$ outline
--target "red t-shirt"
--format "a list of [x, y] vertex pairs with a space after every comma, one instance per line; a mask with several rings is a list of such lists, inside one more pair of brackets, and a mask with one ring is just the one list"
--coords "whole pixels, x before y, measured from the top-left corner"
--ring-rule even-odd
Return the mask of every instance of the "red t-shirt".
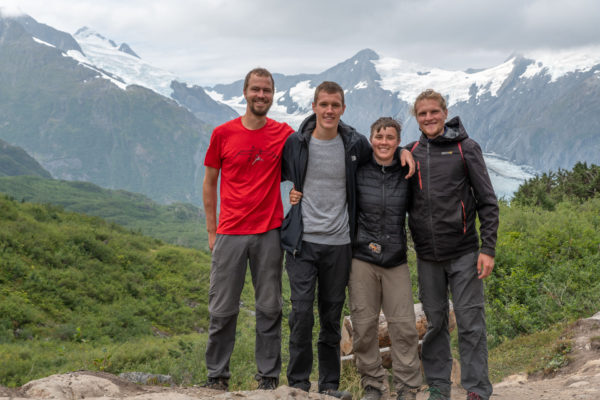
[[240, 117], [214, 128], [203, 165], [221, 170], [220, 197], [220, 210], [217, 233], [222, 234], [256, 234], [280, 227], [283, 219], [283, 210], [280, 192], [281, 168], [281, 158], [283, 147], [287, 138], [294, 130], [285, 123], [280, 123], [268, 118], [265, 126], [257, 130], [250, 130], [244, 127]]

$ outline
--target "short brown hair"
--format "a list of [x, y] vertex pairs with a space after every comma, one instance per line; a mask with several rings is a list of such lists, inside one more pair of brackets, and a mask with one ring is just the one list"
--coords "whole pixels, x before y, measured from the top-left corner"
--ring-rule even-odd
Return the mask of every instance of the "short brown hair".
[[272, 88], [274, 92], [274, 80], [271, 73], [266, 69], [265, 68], [257, 67], [248, 72], [245, 78], [244, 82], [243, 91], [245, 92], [248, 87], [251, 75], [254, 75], [262, 77], [266, 77], [270, 78], [272, 84]]
[[376, 132], [378, 132], [382, 129], [389, 128], [394, 128], [397, 132], [398, 139], [400, 139], [401, 127], [401, 123], [398, 121], [390, 117], [381, 117], [375, 121], [371, 126], [370, 131], [370, 140]]
[[438, 102], [443, 111], [447, 111], [447, 104], [445, 98], [441, 94], [437, 92], [432, 89], [427, 89], [418, 95], [415, 101], [411, 110], [412, 115], [416, 117], [416, 107], [418, 102], [428, 99], [435, 100]]
[[325, 81], [316, 87], [315, 91], [314, 98], [313, 102], [316, 104], [318, 100], [318, 96], [321, 91], [331, 94], [339, 93], [342, 101], [342, 105], [346, 104], [345, 103], [344, 95], [344, 91], [341, 86], [337, 83], [332, 81]]

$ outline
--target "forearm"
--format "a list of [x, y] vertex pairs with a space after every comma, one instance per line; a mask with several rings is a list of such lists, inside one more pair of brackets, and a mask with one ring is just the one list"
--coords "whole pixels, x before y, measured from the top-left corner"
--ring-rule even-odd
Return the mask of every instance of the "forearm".
[[207, 194], [205, 188], [204, 190], [203, 197], [204, 207], [206, 218], [206, 228], [209, 233], [216, 233], [217, 227], [216, 208], [217, 204], [216, 195]]
[[206, 228], [209, 233], [215, 234], [217, 229], [217, 193], [218, 171], [217, 169], [206, 167], [205, 176], [203, 184], [203, 202], [206, 219]]

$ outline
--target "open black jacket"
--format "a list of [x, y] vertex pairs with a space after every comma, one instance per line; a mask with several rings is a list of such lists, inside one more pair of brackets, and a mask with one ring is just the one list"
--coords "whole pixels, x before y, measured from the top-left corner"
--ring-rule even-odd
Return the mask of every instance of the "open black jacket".
[[479, 249], [479, 238], [476, 226], [477, 215], [481, 224], [481, 252], [495, 257], [495, 247], [499, 222], [499, 206], [487, 170], [480, 147], [475, 141], [469, 138], [459, 118], [456, 117], [447, 122], [444, 134], [430, 141], [423, 133], [419, 140], [408, 145], [406, 149], [411, 150], [417, 167], [415, 175], [410, 179], [411, 187], [411, 199], [409, 207], [409, 224], [417, 255], [421, 259], [437, 261], [452, 259]]
[[[356, 171], [359, 165], [368, 161], [371, 156], [371, 147], [366, 137], [359, 133], [352, 127], [340, 121], [338, 127], [338, 133], [342, 138], [345, 150], [346, 190], [351, 239], [355, 238], [356, 216]], [[312, 114], [304, 120], [298, 131], [291, 135], [287, 140], [283, 150], [282, 161], [282, 181], [289, 180], [294, 184], [295, 189], [302, 192], [307, 169], [309, 153], [309, 142], [316, 125], [316, 115]], [[301, 250], [303, 228], [301, 206], [301, 202], [297, 205], [292, 206], [285, 217], [281, 227], [281, 247], [294, 255]]]
[[394, 164], [387, 166], [379, 165], [372, 156], [369, 162], [359, 168], [357, 174], [357, 183], [358, 211], [356, 240], [353, 246], [353, 257], [385, 268], [394, 267], [406, 263], [407, 259], [407, 243], [405, 221], [409, 197], [409, 182], [405, 177], [408, 172], [408, 166], [402, 167], [400, 161], [400, 147], [394, 154]]

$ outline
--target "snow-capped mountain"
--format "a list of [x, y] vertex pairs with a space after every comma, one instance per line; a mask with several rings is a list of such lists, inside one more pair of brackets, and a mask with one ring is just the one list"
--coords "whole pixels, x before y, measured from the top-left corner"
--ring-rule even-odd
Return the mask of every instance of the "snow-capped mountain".
[[[372, 122], [380, 116], [390, 116], [400, 119], [404, 126], [402, 137], [403, 144], [417, 139], [420, 134], [415, 120], [409, 112], [416, 96], [425, 89], [433, 88], [448, 98], [449, 116], [460, 115], [470, 136], [479, 142], [484, 151], [499, 194], [506, 191], [497, 188], [515, 186], [533, 172], [570, 168], [577, 160], [600, 164], [600, 50], [600, 46], [558, 52], [540, 51], [511, 57], [500, 65], [483, 70], [450, 71], [437, 68], [429, 68], [406, 61], [388, 57], [381, 57], [371, 49], [362, 50], [353, 57], [319, 74], [287, 76], [275, 75], [276, 90], [272, 116], [286, 121], [296, 127], [311, 111], [311, 103], [315, 87], [325, 80], [334, 80], [344, 87], [347, 107], [343, 120], [366, 134]], [[242, 110], [245, 105], [241, 92], [241, 80], [230, 84], [204, 88], [209, 95], [237, 110]], [[514, 164], [524, 166], [515, 169]]]
[[201, 87], [187, 84], [179, 81], [175, 74], [153, 66], [142, 59], [125, 42], [120, 45], [87, 27], [82, 27], [75, 33], [74, 37], [85, 55], [82, 60], [80, 53], [72, 52], [67, 53], [83, 63], [92, 65], [116, 77], [122, 81], [123, 86], [132, 85], [137, 85], [145, 87], [174, 100], [191, 111], [201, 120], [215, 126], [238, 116], [236, 112], [227, 105], [217, 102], [207, 95]]
[[[11, 145], [21, 147], [55, 178], [91, 182], [106, 188], [121, 189], [144, 194], [155, 200], [163, 202], [201, 202], [201, 184], [204, 172], [203, 159], [210, 137], [211, 127], [173, 100], [145, 87], [129, 84], [122, 78], [93, 64], [79, 45], [69, 34], [41, 24], [30, 18], [5, 18], [0, 14], [0, 138]], [[123, 54], [129, 58], [135, 58], [132, 54]]]
[[[82, 27], [73, 36], [82, 49], [85, 59], [79, 59], [121, 78], [126, 85], [130, 85], [134, 84], [146, 87], [155, 91], [166, 97], [171, 97], [172, 91], [171, 86], [171, 82], [176, 80], [176, 76], [172, 73], [153, 66], [144, 61], [125, 43], [118, 45], [113, 41], [107, 38], [87, 27]], [[74, 53], [72, 56], [77, 57]]]
[[224, 104], [215, 101], [207, 95], [201, 87], [186, 84], [178, 81], [175, 74], [152, 65], [146, 62], [126, 43], [117, 44], [112, 40], [87, 27], [80, 28], [73, 36], [50, 27], [39, 23], [29, 16], [14, 17], [34, 38], [39, 43], [60, 49], [68, 56], [76, 60], [82, 65], [97, 72], [99, 77], [106, 79], [125, 91], [129, 85], [138, 85], [152, 90], [161, 95], [172, 99], [193, 113], [201, 120], [211, 125], [216, 126], [239, 115], [234, 110]]
[[[402, 142], [407, 143], [418, 138], [420, 134], [410, 111], [413, 100], [422, 90], [433, 88], [446, 96], [451, 117], [459, 114], [470, 136], [479, 142], [483, 150], [499, 197], [509, 197], [522, 181], [535, 172], [569, 168], [578, 160], [600, 164], [600, 46], [560, 52], [536, 52], [512, 56], [502, 64], [488, 69], [460, 71], [451, 71], [423, 66], [403, 60], [380, 56], [369, 48], [319, 74], [304, 74], [289, 76], [274, 73], [276, 88], [274, 103], [269, 116], [297, 127], [305, 117], [311, 114], [311, 104], [315, 87], [324, 80], [336, 81], [344, 87], [347, 107], [343, 120], [366, 134], [372, 122], [380, 116], [393, 116], [403, 122]], [[82, 28], [73, 36], [39, 23], [27, 16], [15, 18], [38, 44], [55, 47], [93, 73], [93, 78], [107, 79], [125, 92], [133, 85], [144, 87], [173, 100], [193, 113], [198, 119], [214, 126], [245, 112], [245, 101], [242, 95], [243, 80], [205, 88], [177, 81], [175, 75], [146, 63], [125, 43], [120, 45], [88, 28]]]

